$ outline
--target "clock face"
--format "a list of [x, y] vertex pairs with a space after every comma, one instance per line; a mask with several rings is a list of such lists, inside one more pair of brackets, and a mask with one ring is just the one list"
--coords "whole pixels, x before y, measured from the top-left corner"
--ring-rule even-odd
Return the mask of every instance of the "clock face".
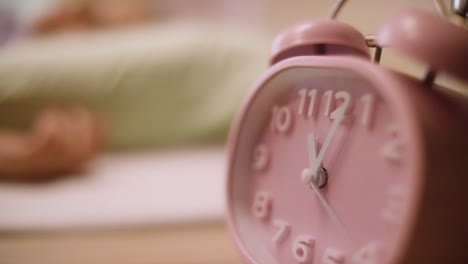
[[228, 197], [234, 232], [248, 259], [254, 263], [378, 264], [392, 263], [404, 232], [411, 205], [409, 194], [413, 187], [412, 173], [413, 151], [407, 141], [404, 126], [396, 115], [393, 106], [366, 78], [347, 70], [304, 67], [284, 70], [266, 81], [250, 102], [240, 126], [229, 172]]

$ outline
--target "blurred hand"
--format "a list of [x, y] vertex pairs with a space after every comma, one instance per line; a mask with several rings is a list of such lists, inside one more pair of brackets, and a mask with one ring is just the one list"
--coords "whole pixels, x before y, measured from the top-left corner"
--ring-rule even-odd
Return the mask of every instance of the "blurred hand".
[[39, 180], [54, 177], [63, 173], [72, 171], [80, 168], [87, 161], [94, 157], [99, 150], [104, 145], [105, 137], [105, 130], [103, 124], [92, 114], [87, 110], [81, 107], [76, 107], [68, 110], [53, 108], [44, 109], [38, 114], [31, 132], [0, 132], [0, 178], [15, 180]]

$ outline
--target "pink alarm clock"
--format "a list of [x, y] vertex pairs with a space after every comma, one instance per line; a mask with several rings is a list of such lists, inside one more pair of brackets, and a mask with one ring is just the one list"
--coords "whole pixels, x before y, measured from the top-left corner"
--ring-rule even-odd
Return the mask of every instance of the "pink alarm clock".
[[371, 60], [364, 36], [351, 26], [329, 19], [313, 20], [293, 26], [277, 37], [273, 44], [270, 68], [254, 85], [232, 127], [228, 145], [227, 190], [227, 219], [231, 234], [245, 263], [255, 264], [389, 264], [468, 263], [468, 116], [434, 81], [435, 71], [442, 71], [468, 83], [468, 31], [442, 18], [417, 10], [405, 10], [391, 17], [377, 33], [375, 41], [379, 49], [375, 61], [380, 57], [380, 48], [392, 48], [427, 64], [429, 69], [425, 79], [421, 80], [384, 68]]

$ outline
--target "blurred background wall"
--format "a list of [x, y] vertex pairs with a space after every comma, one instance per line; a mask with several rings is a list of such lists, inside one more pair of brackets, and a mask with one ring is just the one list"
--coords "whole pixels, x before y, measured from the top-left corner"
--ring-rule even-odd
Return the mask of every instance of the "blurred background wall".
[[[201, 21], [218, 25], [227, 25], [250, 30], [263, 32], [272, 38], [288, 25], [311, 18], [326, 17], [335, 1], [331, 0], [146, 0], [152, 3], [155, 11], [161, 18], [176, 21]], [[427, 10], [436, 13], [432, 0], [348, 0], [338, 19], [343, 22], [350, 23], [366, 35], [375, 33], [384, 19], [398, 10], [404, 8], [415, 8]], [[21, 20], [20, 25], [27, 25], [56, 4], [65, 1], [94, 1], [92, 0], [0, 0], [0, 7], [10, 9], [12, 13]], [[425, 73], [426, 66], [407, 57], [402, 57], [398, 54], [388, 50], [384, 50], [382, 64], [417, 77]], [[466, 85], [442, 74], [438, 77], [438, 82], [450, 87], [467, 96]], [[449, 5], [450, 0], [444, 2]]]
[[[335, 1], [329, 0], [212, 0], [148, 0], [154, 2], [155, 8], [177, 19], [203, 19], [209, 21], [225, 22], [243, 26], [263, 28], [276, 33], [285, 26], [292, 23], [310, 18], [325, 17]], [[366, 33], [374, 33], [381, 19], [401, 8], [417, 8], [433, 10], [432, 0], [395, 0], [391, 1], [385, 0], [349, 0], [339, 18], [342, 21], [351, 23], [359, 29]], [[25, 20], [29, 20], [62, 0], [1, 0], [0, 5], [15, 9], [15, 13]]]
[[[286, 27], [292, 24], [309, 19], [326, 17], [336, 1], [329, 0], [204, 0], [160, 0], [154, 2], [164, 7], [171, 13], [177, 17], [185, 19], [200, 19], [220, 21], [232, 25], [257, 29], [267, 32], [272, 38]], [[339, 20], [350, 24], [357, 28], [365, 35], [376, 33], [379, 27], [386, 18], [399, 10], [406, 8], [414, 8], [421, 9], [436, 13], [432, 0], [348, 0], [338, 18]], [[381, 63], [385, 66], [407, 73], [416, 77], [423, 76], [427, 67], [421, 63], [400, 55], [390, 50], [384, 50]], [[468, 90], [465, 84], [441, 73], [438, 78], [438, 82], [452, 88], [457, 92], [468, 96]], [[445, 1], [448, 8], [450, 1]]]

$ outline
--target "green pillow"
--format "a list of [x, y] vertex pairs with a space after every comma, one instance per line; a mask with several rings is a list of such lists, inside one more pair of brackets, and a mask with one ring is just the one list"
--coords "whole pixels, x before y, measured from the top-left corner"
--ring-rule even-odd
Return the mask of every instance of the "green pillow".
[[0, 127], [21, 128], [27, 127], [38, 108], [48, 105], [85, 105], [101, 115], [108, 123], [110, 130], [110, 148], [123, 149], [221, 142], [225, 137], [232, 118], [246, 92], [268, 64], [268, 45], [264, 38], [233, 30], [193, 25], [166, 24], [106, 32], [73, 34], [37, 39], [26, 39], [3, 48], [0, 53]]

